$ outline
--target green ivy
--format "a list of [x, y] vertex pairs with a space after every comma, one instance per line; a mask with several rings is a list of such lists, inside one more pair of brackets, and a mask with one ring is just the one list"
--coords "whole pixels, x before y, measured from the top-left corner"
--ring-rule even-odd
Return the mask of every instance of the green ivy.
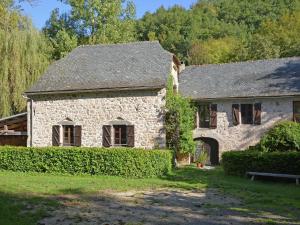
[[166, 174], [172, 169], [172, 152], [167, 150], [150, 150], [126, 148], [90, 148], [60, 147], [35, 148], [17, 147], [11, 147], [5, 146], [0, 148], [0, 170], [6, 170], [28, 172], [55, 173], [80, 174], [103, 175], [107, 175], [142, 178], [143, 177], [154, 177]]
[[194, 153], [195, 149], [195, 143], [193, 137], [194, 120], [195, 110], [191, 103], [190, 99], [184, 98], [179, 94], [174, 92], [173, 85], [173, 80], [172, 76], [169, 76], [167, 85], [166, 104], [166, 122], [167, 142], [168, 148], [173, 150], [176, 153]]

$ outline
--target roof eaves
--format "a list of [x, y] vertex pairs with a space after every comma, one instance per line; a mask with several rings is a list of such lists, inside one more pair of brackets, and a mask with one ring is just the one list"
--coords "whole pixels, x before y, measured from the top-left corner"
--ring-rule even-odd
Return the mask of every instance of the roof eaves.
[[21, 113], [7, 117], [2, 118], [1, 117], [0, 122], [11, 119], [23, 116], [27, 115], [27, 112], [23, 112], [25, 113]]
[[82, 89], [64, 90], [45, 91], [28, 92], [24, 92], [25, 97], [26, 96], [39, 95], [58, 94], [64, 94], [81, 93], [85, 93], [104, 92], [125, 91], [131, 90], [135, 91], [136, 90], [150, 90], [161, 89], [165, 87], [165, 85], [158, 85], [156, 86], [143, 86], [129, 87], [125, 87], [107, 88], [87, 89]]
[[192, 101], [207, 101], [224, 100], [242, 99], [265, 98], [281, 98], [296, 97], [300, 97], [300, 92], [299, 94], [295, 94], [277, 95], [268, 95], [250, 96], [240, 96], [224, 97], [206, 98], [196, 97], [198, 98], [190, 97]]

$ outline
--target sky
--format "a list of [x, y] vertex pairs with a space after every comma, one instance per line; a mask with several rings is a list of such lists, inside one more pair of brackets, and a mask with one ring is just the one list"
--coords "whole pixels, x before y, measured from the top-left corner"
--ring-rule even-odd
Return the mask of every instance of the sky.
[[[27, 3], [22, 3], [23, 13], [28, 16], [32, 18], [33, 23], [39, 30], [44, 26], [47, 19], [49, 19], [51, 11], [56, 8], [60, 8], [60, 12], [67, 12], [70, 8], [57, 0], [37, 0], [37, 2], [32, 6]], [[176, 4], [188, 8], [198, 0], [134, 0], [136, 6], [137, 14], [138, 18], [142, 17], [146, 11], [154, 12], [158, 8], [163, 5], [164, 7], [168, 8]]]

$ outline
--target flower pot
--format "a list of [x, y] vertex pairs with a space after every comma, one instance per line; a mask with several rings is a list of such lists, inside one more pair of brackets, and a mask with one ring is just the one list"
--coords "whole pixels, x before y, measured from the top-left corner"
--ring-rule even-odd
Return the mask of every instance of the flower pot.
[[197, 164], [197, 168], [203, 168], [203, 164], [201, 163], [197, 163], [196, 166]]

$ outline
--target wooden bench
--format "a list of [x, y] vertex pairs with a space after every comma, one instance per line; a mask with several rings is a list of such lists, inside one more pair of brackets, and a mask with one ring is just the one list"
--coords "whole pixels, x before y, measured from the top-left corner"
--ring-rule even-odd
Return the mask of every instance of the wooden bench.
[[255, 176], [259, 176], [274, 177], [285, 178], [296, 179], [296, 185], [300, 185], [299, 184], [300, 175], [283, 174], [268, 173], [256, 172], [248, 172], [245, 174], [251, 176], [251, 180], [254, 181], [255, 177]]

